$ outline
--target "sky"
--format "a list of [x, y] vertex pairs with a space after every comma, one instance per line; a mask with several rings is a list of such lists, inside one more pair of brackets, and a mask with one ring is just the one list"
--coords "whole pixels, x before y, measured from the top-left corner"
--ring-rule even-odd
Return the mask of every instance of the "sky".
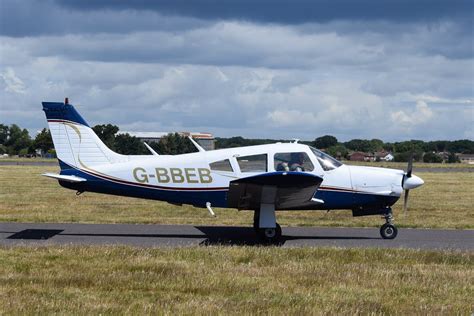
[[434, 140], [474, 139], [474, 48], [473, 35], [474, 5], [472, 1], [346, 0], [283, 1], [279, 0], [200, 0], [134, 1], [112, 0], [84, 1], [62, 0], [0, 0], [0, 123], [21, 125], [33, 133], [47, 126], [41, 107], [41, 101], [63, 101], [67, 96], [90, 125], [113, 123], [124, 131], [181, 131], [210, 132], [219, 137], [242, 136], [251, 138], [298, 139], [309, 140], [327, 134], [335, 136], [341, 141], [359, 138], [399, 141], [411, 139]]

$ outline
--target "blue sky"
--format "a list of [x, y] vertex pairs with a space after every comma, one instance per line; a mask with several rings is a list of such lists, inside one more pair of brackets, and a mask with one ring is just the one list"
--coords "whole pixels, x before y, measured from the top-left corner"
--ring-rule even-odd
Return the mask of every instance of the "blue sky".
[[334, 0], [314, 1], [209, 1], [112, 1], [30, 1], [0, 0], [0, 123], [16, 123], [33, 131], [46, 127], [40, 101], [59, 101], [68, 96], [90, 124], [112, 123], [127, 131], [193, 131], [212, 132], [217, 136], [241, 136], [257, 138], [292, 138], [311, 139], [326, 134], [336, 135], [341, 141], [356, 138], [380, 138], [387, 141], [411, 139], [474, 139], [473, 1], [349, 1]]

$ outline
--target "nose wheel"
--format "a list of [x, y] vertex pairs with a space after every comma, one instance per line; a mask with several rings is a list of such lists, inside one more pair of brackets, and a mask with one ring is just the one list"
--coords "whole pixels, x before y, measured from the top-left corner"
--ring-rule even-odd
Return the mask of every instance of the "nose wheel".
[[392, 211], [390, 208], [387, 213], [384, 216], [386, 223], [381, 226], [380, 231], [381, 237], [384, 239], [393, 239], [397, 237], [398, 231], [397, 227], [392, 223], [393, 219]]

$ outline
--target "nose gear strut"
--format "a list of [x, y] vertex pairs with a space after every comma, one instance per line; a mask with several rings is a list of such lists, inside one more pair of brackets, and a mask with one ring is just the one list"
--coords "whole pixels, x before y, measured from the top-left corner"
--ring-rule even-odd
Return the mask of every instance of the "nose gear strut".
[[386, 223], [382, 225], [380, 229], [380, 233], [383, 239], [393, 239], [397, 236], [398, 232], [398, 231], [397, 227], [393, 224], [393, 213], [391, 208], [387, 208], [387, 210], [384, 216]]

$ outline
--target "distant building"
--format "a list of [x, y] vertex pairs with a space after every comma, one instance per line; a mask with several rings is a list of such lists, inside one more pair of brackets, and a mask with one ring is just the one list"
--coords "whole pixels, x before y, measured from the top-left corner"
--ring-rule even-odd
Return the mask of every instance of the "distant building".
[[367, 155], [367, 153], [363, 152], [354, 152], [350, 154], [349, 155], [349, 160], [352, 161], [369, 161]]
[[460, 163], [474, 164], [474, 154], [456, 154], [459, 159], [462, 162]]
[[375, 153], [375, 157], [376, 161], [392, 161], [394, 160], [394, 156], [391, 153], [383, 151], [381, 152], [377, 152]]
[[349, 160], [354, 161], [364, 161], [368, 162], [381, 161], [393, 161], [394, 157], [391, 153], [385, 152], [368, 153], [366, 152], [352, 152], [349, 156]]
[[[190, 136], [195, 140], [206, 150], [215, 150], [215, 140], [214, 136], [210, 133], [186, 132], [176, 132], [180, 135], [185, 137]], [[159, 142], [161, 138], [173, 132], [138, 132], [124, 131], [120, 131], [116, 134], [128, 134], [135, 137], [139, 138], [141, 141], [149, 143], [154, 142]]]

